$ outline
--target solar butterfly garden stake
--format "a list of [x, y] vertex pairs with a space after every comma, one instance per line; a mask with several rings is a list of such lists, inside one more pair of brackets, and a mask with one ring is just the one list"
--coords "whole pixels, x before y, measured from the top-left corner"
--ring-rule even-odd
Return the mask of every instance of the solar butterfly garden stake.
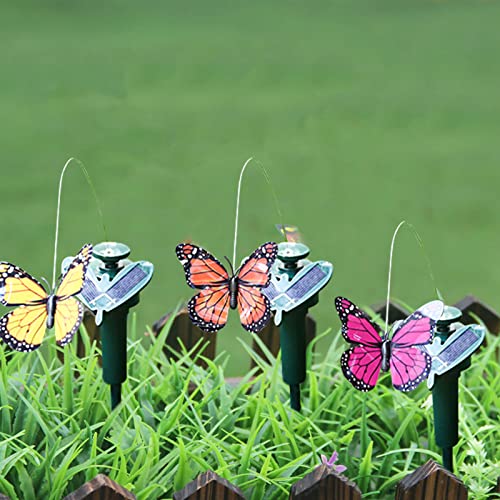
[[[116, 407], [121, 401], [121, 386], [127, 376], [127, 318], [129, 309], [139, 303], [139, 293], [151, 280], [153, 273], [153, 265], [146, 261], [132, 262], [126, 258], [130, 255], [130, 248], [122, 243], [110, 242], [103, 242], [94, 247], [94, 257], [90, 263], [85, 282], [80, 294], [80, 298], [85, 305], [96, 314], [96, 324], [99, 328], [101, 341], [103, 376], [104, 382], [110, 385], [112, 409]], [[69, 257], [63, 262], [63, 266], [69, 262]]]
[[319, 291], [328, 283], [333, 272], [333, 265], [325, 261], [311, 262], [306, 259], [310, 251], [308, 247], [302, 243], [288, 241], [279, 243], [277, 256], [280, 264], [273, 266], [271, 283], [262, 291], [270, 301], [275, 314], [275, 323], [280, 326], [280, 344], [282, 360], [282, 372], [283, 380], [290, 386], [290, 402], [292, 409], [300, 411], [301, 407], [300, 396], [300, 385], [306, 380], [306, 318], [309, 308], [317, 304]]

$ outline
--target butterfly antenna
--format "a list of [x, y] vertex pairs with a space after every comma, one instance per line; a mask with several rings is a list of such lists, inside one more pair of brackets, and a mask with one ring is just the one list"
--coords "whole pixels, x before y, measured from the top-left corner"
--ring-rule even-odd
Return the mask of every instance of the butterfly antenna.
[[236, 275], [235, 274], [233, 266], [231, 262], [227, 256], [224, 256], [224, 257], [227, 261], [229, 265], [231, 270], [232, 276]]
[[406, 222], [404, 220], [400, 222], [395, 231], [392, 238], [390, 250], [389, 267], [388, 275], [387, 294], [386, 308], [385, 321], [385, 335], [389, 334], [388, 333], [389, 309], [390, 295], [391, 283], [392, 267], [393, 257], [393, 253], [395, 242], [396, 237], [399, 230]]
[[54, 286], [52, 289], [48, 281], [45, 277], [41, 277], [40, 280], [46, 285], [48, 290], [52, 292], [54, 288]]

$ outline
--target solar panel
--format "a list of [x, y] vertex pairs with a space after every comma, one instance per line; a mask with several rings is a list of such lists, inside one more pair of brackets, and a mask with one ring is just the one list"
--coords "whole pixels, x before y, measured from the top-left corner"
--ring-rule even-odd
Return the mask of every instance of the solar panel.
[[297, 281], [292, 280], [292, 284], [286, 293], [291, 299], [299, 300], [303, 297], [307, 295], [311, 289], [313, 289], [316, 285], [320, 284], [327, 274], [321, 267], [322, 266], [313, 265]]
[[111, 287], [108, 289], [107, 294], [110, 298], [116, 301], [120, 301], [121, 298], [127, 295], [129, 291], [139, 285], [144, 278], [147, 277], [147, 273], [142, 270], [140, 266], [136, 266], [128, 272], [120, 279], [114, 279], [111, 283]]
[[83, 288], [81, 292], [82, 299], [86, 302], [91, 302], [97, 298], [101, 293], [91, 278], [88, 275], [85, 280]]
[[325, 261], [318, 261], [313, 263], [309, 261], [305, 261], [304, 267], [290, 280], [286, 274], [279, 273], [279, 268], [273, 268], [273, 272], [270, 284], [261, 291], [270, 299], [272, 309], [275, 313], [275, 322], [278, 326], [281, 321], [282, 313], [289, 311], [297, 307], [306, 301], [323, 288], [328, 282], [333, 272], [333, 265]]
[[[103, 312], [108, 312], [123, 304], [147, 285], [151, 278], [153, 273], [153, 266], [150, 262], [142, 261], [132, 263], [129, 261], [123, 261], [124, 266], [111, 281], [108, 275], [98, 273], [99, 261], [93, 259], [87, 271], [86, 277], [83, 288], [78, 297], [88, 308], [96, 313], [96, 324], [99, 325], [102, 320], [102, 316]], [[63, 271], [71, 264], [72, 257], [63, 260]]]
[[453, 332], [443, 345], [437, 337], [432, 344], [425, 349], [432, 357], [432, 365], [427, 384], [430, 390], [434, 384], [434, 378], [447, 372], [458, 365], [473, 354], [480, 346], [485, 336], [485, 328], [479, 325], [468, 325], [460, 328]]
[[440, 361], [447, 364], [451, 363], [461, 356], [465, 352], [472, 346], [474, 345], [477, 340], [477, 336], [472, 329], [468, 329], [457, 338], [450, 342], [445, 344], [445, 348], [438, 356]]
[[262, 290], [263, 292], [268, 298], [271, 301], [278, 296], [281, 293], [276, 287], [272, 280], [265, 289]]

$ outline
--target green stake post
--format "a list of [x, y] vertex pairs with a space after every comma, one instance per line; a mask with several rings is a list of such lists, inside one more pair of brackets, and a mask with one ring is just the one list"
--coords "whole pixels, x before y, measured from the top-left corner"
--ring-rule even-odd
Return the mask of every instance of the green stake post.
[[[461, 371], [469, 367], [471, 363], [470, 356], [458, 365], [444, 374], [436, 376], [434, 385], [432, 390], [435, 434], [435, 440], [437, 445], [442, 449], [443, 465], [451, 472], [453, 472], [453, 448], [458, 442], [458, 423], [459, 419], [458, 410], [458, 397], [459, 393], [458, 382]], [[454, 307], [446, 306], [441, 318], [437, 323], [436, 334], [441, 340], [443, 344], [452, 332], [450, 328], [451, 324], [457, 322], [460, 318], [462, 314], [460, 310]]]
[[[291, 407], [299, 412], [301, 408], [300, 395], [300, 384], [306, 380], [306, 316], [309, 308], [318, 303], [319, 299], [317, 293], [291, 311], [283, 312], [280, 327], [280, 342], [282, 361], [282, 375], [284, 380], [290, 387], [290, 395]], [[310, 251], [306, 245], [299, 243], [285, 243], [279, 243], [278, 258], [282, 264], [278, 268], [278, 274], [287, 275], [290, 280], [300, 271], [299, 261], [306, 258]]]
[[[103, 380], [110, 385], [111, 395], [111, 405], [113, 409], [121, 402], [121, 384], [126, 381], [127, 371], [127, 318], [129, 309], [139, 303], [139, 293], [137, 293], [116, 309], [104, 313], [100, 329], [102, 356]], [[126, 245], [119, 243], [110, 243], [106, 242], [94, 246], [93, 256], [104, 263], [96, 269], [96, 274], [101, 278], [108, 276], [110, 283], [127, 262], [121, 262], [129, 256], [130, 250]]]

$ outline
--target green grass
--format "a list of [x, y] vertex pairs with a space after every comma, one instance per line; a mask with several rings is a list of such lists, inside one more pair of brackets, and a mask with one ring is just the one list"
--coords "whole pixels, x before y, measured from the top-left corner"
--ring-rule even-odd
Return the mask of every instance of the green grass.
[[[1, 2], [0, 159], [2, 182], [1, 259], [10, 260], [39, 276], [51, 276], [56, 189], [60, 169], [70, 155], [85, 162], [102, 201], [110, 238], [128, 243], [135, 259], [151, 259], [157, 270], [137, 309], [140, 324], [150, 324], [190, 293], [174, 253], [175, 244], [189, 237], [221, 257], [231, 254], [236, 183], [241, 164], [253, 154], [270, 172], [286, 222], [300, 226], [314, 258], [331, 260], [336, 266], [333, 280], [314, 311], [320, 331], [337, 324], [332, 298], [343, 293], [362, 305], [385, 297], [388, 250], [393, 229], [403, 217], [413, 223], [422, 236], [435, 269], [437, 284], [449, 304], [471, 291], [498, 308], [500, 273], [498, 262], [500, 198], [498, 194], [500, 89], [499, 1], [351, 0], [273, 2], [255, 1], [166, 2], [25, 0], [13, 3]], [[93, 200], [80, 172], [68, 173], [63, 200], [60, 255], [74, 254], [85, 241], [99, 242], [103, 237]], [[277, 237], [273, 224], [279, 222], [270, 192], [258, 169], [250, 169], [243, 187], [238, 258], [242, 258], [263, 241]], [[393, 294], [411, 303], [425, 303], [434, 291], [419, 249], [408, 232], [396, 242]], [[233, 316], [218, 345], [233, 354], [227, 370], [234, 375], [246, 354], [237, 337], [248, 339]]]
[[[140, 342], [141, 333], [135, 331], [129, 341], [128, 380], [124, 386], [122, 404], [112, 413], [109, 409], [109, 389], [103, 382], [94, 345], [90, 346], [85, 334], [86, 356], [80, 359], [75, 356], [73, 345], [64, 350], [64, 363], [58, 360], [52, 337], [40, 351], [27, 355], [0, 349], [0, 491], [14, 499], [61, 498], [101, 472], [133, 491], [139, 499], [168, 498], [201, 472], [212, 470], [241, 488], [249, 499], [285, 499], [293, 483], [319, 465], [321, 453], [329, 456], [336, 449], [339, 453], [339, 462], [347, 466], [346, 476], [357, 482], [367, 498], [392, 498], [396, 483], [430, 458], [439, 460], [439, 452], [434, 443], [431, 397], [424, 384], [411, 394], [404, 394], [390, 388], [390, 379], [385, 375], [372, 393], [358, 393], [342, 376], [338, 360], [344, 346], [341, 340], [332, 343], [327, 354], [309, 356], [308, 380], [304, 387], [301, 414], [289, 409], [288, 388], [281, 380], [279, 361], [253, 356], [263, 372], [250, 381], [251, 372], [235, 387], [230, 387], [224, 380], [227, 357], [209, 363], [206, 370], [196, 366], [189, 354], [183, 352], [175, 362], [168, 361], [162, 349], [168, 330], [168, 324], [158, 338], [149, 336]], [[455, 448], [456, 473], [474, 493], [475, 500], [483, 500], [500, 474], [499, 438], [500, 378], [498, 371], [499, 337], [487, 336], [487, 345], [473, 359], [473, 364], [460, 377], [460, 442]], [[197, 387], [194, 393], [188, 394], [190, 383]]]

